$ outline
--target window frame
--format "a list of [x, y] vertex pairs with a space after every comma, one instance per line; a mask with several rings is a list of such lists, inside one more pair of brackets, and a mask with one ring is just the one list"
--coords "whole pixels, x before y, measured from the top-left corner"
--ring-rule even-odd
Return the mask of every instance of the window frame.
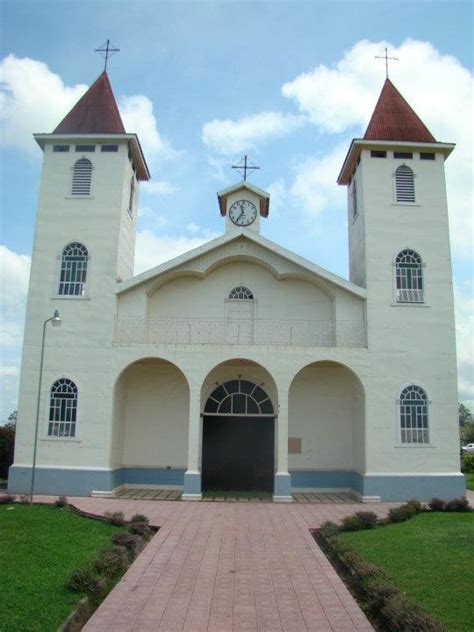
[[[415, 183], [416, 178], [416, 174], [413, 168], [403, 162], [403, 163], [398, 165], [394, 170], [392, 175], [393, 183], [393, 197], [395, 205], [410, 206], [415, 206], [419, 205], [417, 199]], [[412, 176], [413, 192], [413, 200], [398, 200], [397, 172], [401, 169], [405, 169], [411, 172]]]
[[[396, 404], [397, 434], [397, 446], [404, 448], [420, 448], [433, 447], [432, 438], [431, 420], [430, 410], [431, 400], [429, 399], [427, 390], [423, 384], [413, 381], [402, 386], [398, 393]], [[413, 431], [417, 432], [426, 430], [427, 441], [416, 442], [412, 441], [408, 442], [402, 440], [402, 394], [410, 388], [415, 388], [421, 390], [425, 397], [423, 406], [425, 406], [424, 416], [426, 417], [426, 428], [417, 425], [413, 428], [406, 428], [403, 430], [411, 430], [413, 435]], [[415, 412], [415, 416], [418, 416], [419, 412]], [[411, 406], [416, 406], [416, 404], [408, 404]]]
[[[93, 187], [93, 172], [95, 168], [93, 162], [87, 156], [83, 156], [75, 160], [71, 167], [72, 175], [71, 183], [69, 189], [69, 194], [67, 197], [71, 199], [86, 199], [92, 197]], [[91, 166], [90, 170], [89, 185], [89, 193], [74, 193], [74, 185], [75, 169], [77, 164], [82, 161], [87, 161]]]
[[[230, 290], [225, 300], [232, 301], [255, 301], [255, 296], [253, 292], [247, 286], [243, 285], [237, 285]], [[246, 296], [238, 297], [232, 296], [232, 293], [237, 291], [241, 293], [248, 292], [250, 294]]]
[[[91, 262], [90, 249], [82, 240], [72, 240], [67, 243], [60, 251], [57, 256], [57, 267], [56, 280], [53, 297], [56, 299], [77, 300], [89, 299], [90, 260]], [[64, 252], [68, 246], [74, 245], [72, 244], [77, 244], [83, 247], [87, 252], [85, 280], [83, 283], [83, 290], [81, 294], [60, 294], [60, 288], [63, 265], [63, 260]]]
[[[396, 252], [392, 260], [393, 276], [393, 296], [394, 304], [399, 305], [426, 305], [426, 276], [425, 271], [426, 265], [423, 257], [419, 250], [409, 246], [406, 246]], [[421, 288], [409, 287], [402, 287], [398, 288], [398, 279], [402, 278], [398, 273], [401, 264], [397, 262], [398, 257], [407, 251], [416, 255], [419, 259], [419, 273], [418, 278], [421, 278]], [[416, 298], [418, 292], [419, 300], [413, 300], [413, 298], [409, 300], [400, 300], [399, 295], [400, 297], [401, 292], [406, 292], [408, 296]]]
[[[277, 419], [277, 408], [274, 404], [272, 395], [269, 391], [267, 385], [254, 378], [240, 375], [238, 376], [231, 376], [214, 383], [204, 398], [202, 412], [202, 416], [235, 417], [257, 417]], [[233, 412], [234, 402], [234, 396], [245, 396], [245, 409], [248, 411], [248, 400], [251, 399], [260, 412]], [[231, 412], [220, 412], [219, 408], [226, 400], [230, 401]], [[207, 406], [211, 399], [218, 405], [216, 411], [206, 411]], [[247, 393], [241, 389], [243, 382], [252, 386], [251, 392]], [[259, 389], [266, 396], [259, 400], [252, 396]], [[218, 391], [222, 389], [226, 394], [220, 399], [212, 396]], [[271, 412], [261, 412], [261, 406], [265, 404], [271, 406]], [[238, 390], [230, 390], [229, 384], [238, 382]]]
[[[77, 380], [69, 376], [62, 375], [52, 381], [45, 395], [44, 428], [45, 431], [41, 440], [54, 441], [63, 441], [78, 442], [80, 439], [77, 432], [79, 425], [78, 421], [79, 417], [79, 397], [80, 389]], [[66, 380], [73, 384], [76, 390], [75, 395], [75, 410], [74, 421], [55, 420], [50, 418], [52, 406], [51, 405], [53, 398], [52, 391], [54, 386], [62, 380]], [[73, 427], [74, 431], [74, 435], [58, 434], [50, 434], [50, 424], [70, 424], [69, 428]]]

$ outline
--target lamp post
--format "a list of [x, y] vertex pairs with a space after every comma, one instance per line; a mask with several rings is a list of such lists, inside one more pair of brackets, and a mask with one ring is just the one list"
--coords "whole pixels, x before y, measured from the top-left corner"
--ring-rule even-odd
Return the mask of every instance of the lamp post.
[[50, 322], [56, 327], [61, 325], [62, 320], [57, 309], [55, 310], [53, 316], [45, 320], [43, 324], [42, 343], [41, 350], [39, 374], [39, 378], [37, 403], [35, 431], [32, 470], [30, 493], [30, 505], [32, 505], [33, 501], [34, 488], [37, 450], [37, 441], [39, 426], [40, 402], [41, 398], [42, 377], [43, 367], [44, 353], [46, 330], [46, 325]]

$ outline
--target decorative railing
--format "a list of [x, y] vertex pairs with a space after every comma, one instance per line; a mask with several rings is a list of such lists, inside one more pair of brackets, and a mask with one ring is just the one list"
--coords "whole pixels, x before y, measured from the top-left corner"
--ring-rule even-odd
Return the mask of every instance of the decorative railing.
[[352, 321], [324, 321], [256, 319], [252, 320], [231, 319], [157, 318], [140, 318], [124, 317], [115, 320], [114, 344], [120, 345], [143, 344], [205, 344], [228, 345], [263, 345], [329, 347], [366, 347], [366, 330], [365, 323]]

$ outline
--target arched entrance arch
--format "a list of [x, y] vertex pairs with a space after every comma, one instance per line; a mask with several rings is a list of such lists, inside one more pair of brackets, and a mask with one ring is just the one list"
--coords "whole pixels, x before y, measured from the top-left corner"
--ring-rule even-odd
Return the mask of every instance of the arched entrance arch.
[[120, 482], [127, 485], [150, 486], [182, 486], [187, 464], [187, 453], [190, 392], [188, 382], [183, 372], [173, 363], [160, 357], [145, 357], [134, 361], [123, 369], [115, 381], [111, 452], [111, 460], [114, 468], [121, 472]]
[[255, 363], [242, 360], [233, 360], [216, 367], [213, 372], [214, 382], [204, 381], [202, 402], [203, 427], [202, 442], [202, 490], [264, 491], [272, 492], [275, 466], [275, 390], [273, 381], [268, 374], [269, 384], [262, 380], [264, 369]]
[[357, 478], [365, 469], [365, 392], [362, 382], [353, 369], [339, 362], [326, 360], [310, 363], [299, 370], [292, 380], [289, 391], [289, 470], [291, 474], [293, 488], [307, 488], [329, 490], [343, 489], [348, 490], [357, 488]]

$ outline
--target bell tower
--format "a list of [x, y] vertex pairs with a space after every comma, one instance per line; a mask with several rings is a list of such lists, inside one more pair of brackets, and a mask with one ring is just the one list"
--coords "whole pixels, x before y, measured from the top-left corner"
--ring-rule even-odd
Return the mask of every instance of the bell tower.
[[268, 217], [270, 204], [270, 194], [252, 185], [245, 181], [241, 182], [217, 193], [218, 199], [220, 214], [226, 218], [226, 233], [230, 233], [247, 229], [258, 233], [260, 230], [260, 219]]

